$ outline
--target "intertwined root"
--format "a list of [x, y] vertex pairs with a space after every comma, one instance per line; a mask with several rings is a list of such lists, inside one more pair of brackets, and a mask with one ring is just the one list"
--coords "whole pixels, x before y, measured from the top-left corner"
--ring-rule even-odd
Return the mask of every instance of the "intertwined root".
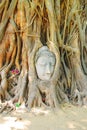
[[[86, 68], [87, 62], [86, 64], [87, 59], [86, 57], [87, 53], [87, 49], [85, 40], [85, 29], [86, 27], [85, 22], [85, 18], [83, 21], [82, 14], [86, 11], [82, 8], [85, 8], [85, 4], [81, 5], [81, 0], [75, 1], [77, 0], [68, 0], [64, 1], [54, 0], [41, 0], [43, 1], [37, 0], [0, 0], [0, 98], [1, 102], [11, 99], [12, 103], [17, 102], [21, 104], [26, 101], [30, 109], [32, 106], [36, 106], [59, 107], [59, 102], [61, 103], [63, 99], [67, 102], [73, 97], [72, 101], [73, 100], [78, 102], [78, 104], [86, 104], [87, 90], [86, 88], [87, 84], [86, 80], [84, 73], [86, 74]], [[48, 46], [51, 51], [55, 54], [56, 58], [56, 64], [54, 73], [50, 83], [46, 83], [38, 82], [38, 80], [35, 68], [35, 57], [36, 51], [43, 45]], [[66, 93], [67, 88], [68, 90], [74, 89], [74, 97], [71, 91], [67, 95]], [[60, 78], [60, 72], [59, 74], [60, 65], [64, 73], [61, 72], [62, 78]], [[79, 39], [74, 41], [72, 37], [76, 38], [78, 33]], [[58, 81], [59, 79], [62, 85], [58, 86]], [[78, 32], [75, 35], [74, 32]], [[10, 105], [4, 105], [7, 107]], [[74, 79], [72, 82], [72, 77]], [[37, 83], [32, 83], [35, 81]], [[84, 72], [83, 74], [82, 68]], [[14, 80], [18, 80], [15, 82]], [[63, 84], [63, 80], [65, 80], [64, 82]]]

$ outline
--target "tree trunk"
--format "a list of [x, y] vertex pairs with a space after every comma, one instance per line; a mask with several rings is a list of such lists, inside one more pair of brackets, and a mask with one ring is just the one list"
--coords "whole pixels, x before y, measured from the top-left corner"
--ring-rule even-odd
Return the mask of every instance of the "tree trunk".
[[[8, 101], [5, 106], [5, 108], [9, 106], [11, 107], [15, 106], [20, 105], [24, 102], [26, 106], [27, 106], [29, 110], [33, 107], [41, 107], [42, 106], [48, 108], [59, 108], [60, 104], [66, 102], [71, 102], [75, 104], [79, 104], [81, 105], [87, 103], [87, 87], [86, 89], [87, 83], [86, 79], [87, 71], [87, 43], [86, 39], [87, 25], [87, 12], [86, 1], [83, 2], [79, 0], [75, 1], [71, 0], [62, 1], [56, 0], [15, 0], [1, 0], [0, 3], [0, 100], [3, 107], [3, 102]], [[36, 55], [39, 50], [42, 46], [47, 46], [49, 51], [50, 52], [55, 55], [56, 60], [53, 73], [49, 80], [41, 80], [38, 76], [36, 69], [35, 59]], [[2, 112], [4, 110], [2, 106], [1, 111]]]

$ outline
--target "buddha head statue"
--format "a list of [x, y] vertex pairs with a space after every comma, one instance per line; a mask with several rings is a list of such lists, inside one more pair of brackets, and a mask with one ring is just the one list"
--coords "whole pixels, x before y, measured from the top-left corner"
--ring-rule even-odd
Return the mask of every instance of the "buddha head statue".
[[35, 66], [38, 78], [45, 81], [50, 80], [50, 79], [53, 74], [56, 62], [56, 58], [54, 54], [51, 52], [47, 46], [44, 46], [40, 48], [37, 52], [35, 58]]

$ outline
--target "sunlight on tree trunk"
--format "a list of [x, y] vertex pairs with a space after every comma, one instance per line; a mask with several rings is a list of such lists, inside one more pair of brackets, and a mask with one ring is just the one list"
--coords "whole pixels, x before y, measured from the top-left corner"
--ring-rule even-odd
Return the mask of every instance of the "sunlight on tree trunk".
[[[1, 108], [0, 112], [3, 112], [4, 108], [10, 107], [14, 109], [17, 104], [22, 105], [20, 104], [25, 103], [25, 105], [30, 111], [32, 107], [39, 107], [54, 108], [59, 109], [62, 103], [69, 103], [81, 105], [87, 105], [87, 83], [86, 79], [87, 75], [87, 4], [86, 0], [80, 1], [82, 0], [66, 0], [66, 2], [63, 0], [62, 1], [58, 0], [9, 0], [1, 0], [0, 3], [0, 102]], [[36, 52], [43, 46], [47, 46], [51, 52], [56, 56], [56, 62], [54, 72], [50, 80], [46, 81], [40, 80], [37, 75], [35, 67], [35, 58]]]

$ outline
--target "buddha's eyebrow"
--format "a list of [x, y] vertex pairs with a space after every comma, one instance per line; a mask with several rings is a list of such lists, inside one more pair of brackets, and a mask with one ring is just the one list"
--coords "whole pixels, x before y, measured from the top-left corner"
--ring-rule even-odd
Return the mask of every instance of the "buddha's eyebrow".
[[40, 62], [41, 65], [43, 65], [47, 63], [45, 60], [44, 62]]

